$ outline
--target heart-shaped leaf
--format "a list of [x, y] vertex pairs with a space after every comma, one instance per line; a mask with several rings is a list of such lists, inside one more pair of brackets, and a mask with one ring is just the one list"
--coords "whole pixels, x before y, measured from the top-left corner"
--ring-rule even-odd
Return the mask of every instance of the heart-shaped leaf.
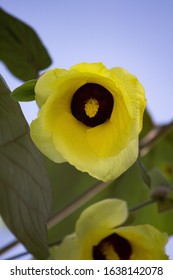
[[0, 58], [6, 65], [11, 72], [18, 78], [24, 81], [37, 78], [39, 71], [44, 69], [48, 67], [51, 63], [51, 59], [46, 49], [39, 38], [35, 31], [29, 26], [18, 19], [10, 15], [1, 9], [0, 10]]
[[48, 178], [44, 166], [41, 155], [30, 139], [29, 129], [19, 106], [17, 102], [13, 101], [10, 96], [10, 91], [4, 83], [2, 79], [0, 79], [0, 212], [5, 222], [9, 228], [31, 253], [37, 258], [45, 258], [48, 256], [47, 235], [47, 230], [46, 226], [50, 211], [51, 205], [51, 190]]

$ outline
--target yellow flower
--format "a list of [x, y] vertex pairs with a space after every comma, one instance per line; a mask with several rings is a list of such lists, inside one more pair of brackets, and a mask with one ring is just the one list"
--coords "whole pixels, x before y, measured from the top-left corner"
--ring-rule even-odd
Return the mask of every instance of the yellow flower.
[[120, 226], [127, 220], [128, 212], [126, 202], [118, 199], [106, 199], [87, 208], [80, 216], [76, 224], [76, 230], [73, 234], [66, 236], [60, 245], [51, 249], [50, 259], [79, 260], [154, 260], [160, 260], [167, 259], [164, 249], [167, 241], [167, 234], [162, 233], [151, 225], [125, 226]]
[[143, 113], [146, 105], [146, 101], [143, 88], [136, 77], [121, 68], [113, 68], [109, 70], [101, 63], [81, 63], [70, 68], [68, 71], [64, 69], [56, 69], [48, 71], [39, 78], [35, 88], [36, 96], [36, 100], [40, 108], [38, 118], [31, 123], [31, 136], [36, 145], [47, 157], [56, 162], [62, 162], [66, 161], [73, 165], [78, 169], [84, 172], [88, 172], [92, 176], [103, 181], [108, 181], [116, 178], [124, 172], [136, 161], [138, 153], [138, 136], [142, 128]]

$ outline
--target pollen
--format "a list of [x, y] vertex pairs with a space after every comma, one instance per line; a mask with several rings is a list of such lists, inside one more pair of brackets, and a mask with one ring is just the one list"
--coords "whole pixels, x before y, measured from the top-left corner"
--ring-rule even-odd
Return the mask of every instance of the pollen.
[[84, 110], [85, 110], [87, 116], [91, 118], [95, 117], [96, 113], [97, 114], [99, 107], [99, 103], [96, 99], [91, 97], [91, 98], [86, 101], [85, 104]]

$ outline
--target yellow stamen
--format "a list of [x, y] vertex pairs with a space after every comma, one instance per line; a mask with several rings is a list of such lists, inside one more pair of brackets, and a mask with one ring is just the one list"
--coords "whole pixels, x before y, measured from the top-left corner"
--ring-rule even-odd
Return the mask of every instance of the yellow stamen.
[[84, 107], [87, 116], [91, 117], [90, 118], [94, 117], [97, 113], [99, 108], [99, 103], [95, 98], [91, 98], [87, 100], [85, 104], [85, 109]]
[[109, 243], [105, 242], [102, 246], [102, 252], [108, 261], [109, 260], [119, 260], [119, 258], [113, 247], [111, 243]]

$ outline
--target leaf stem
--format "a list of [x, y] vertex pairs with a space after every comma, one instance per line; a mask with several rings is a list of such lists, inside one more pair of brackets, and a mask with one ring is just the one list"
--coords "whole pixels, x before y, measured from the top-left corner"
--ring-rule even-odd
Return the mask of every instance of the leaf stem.
[[108, 181], [110, 182], [100, 182], [95, 185], [79, 197], [75, 200], [65, 207], [60, 211], [53, 216], [48, 222], [47, 227], [48, 225], [48, 229], [52, 228], [55, 225], [67, 217], [83, 205], [88, 201], [99, 193], [109, 185], [110, 185], [112, 181]]
[[133, 207], [129, 209], [129, 212], [133, 212], [140, 209], [145, 207], [156, 202], [157, 200], [155, 198], [151, 198], [150, 200], [145, 201], [140, 204]]

